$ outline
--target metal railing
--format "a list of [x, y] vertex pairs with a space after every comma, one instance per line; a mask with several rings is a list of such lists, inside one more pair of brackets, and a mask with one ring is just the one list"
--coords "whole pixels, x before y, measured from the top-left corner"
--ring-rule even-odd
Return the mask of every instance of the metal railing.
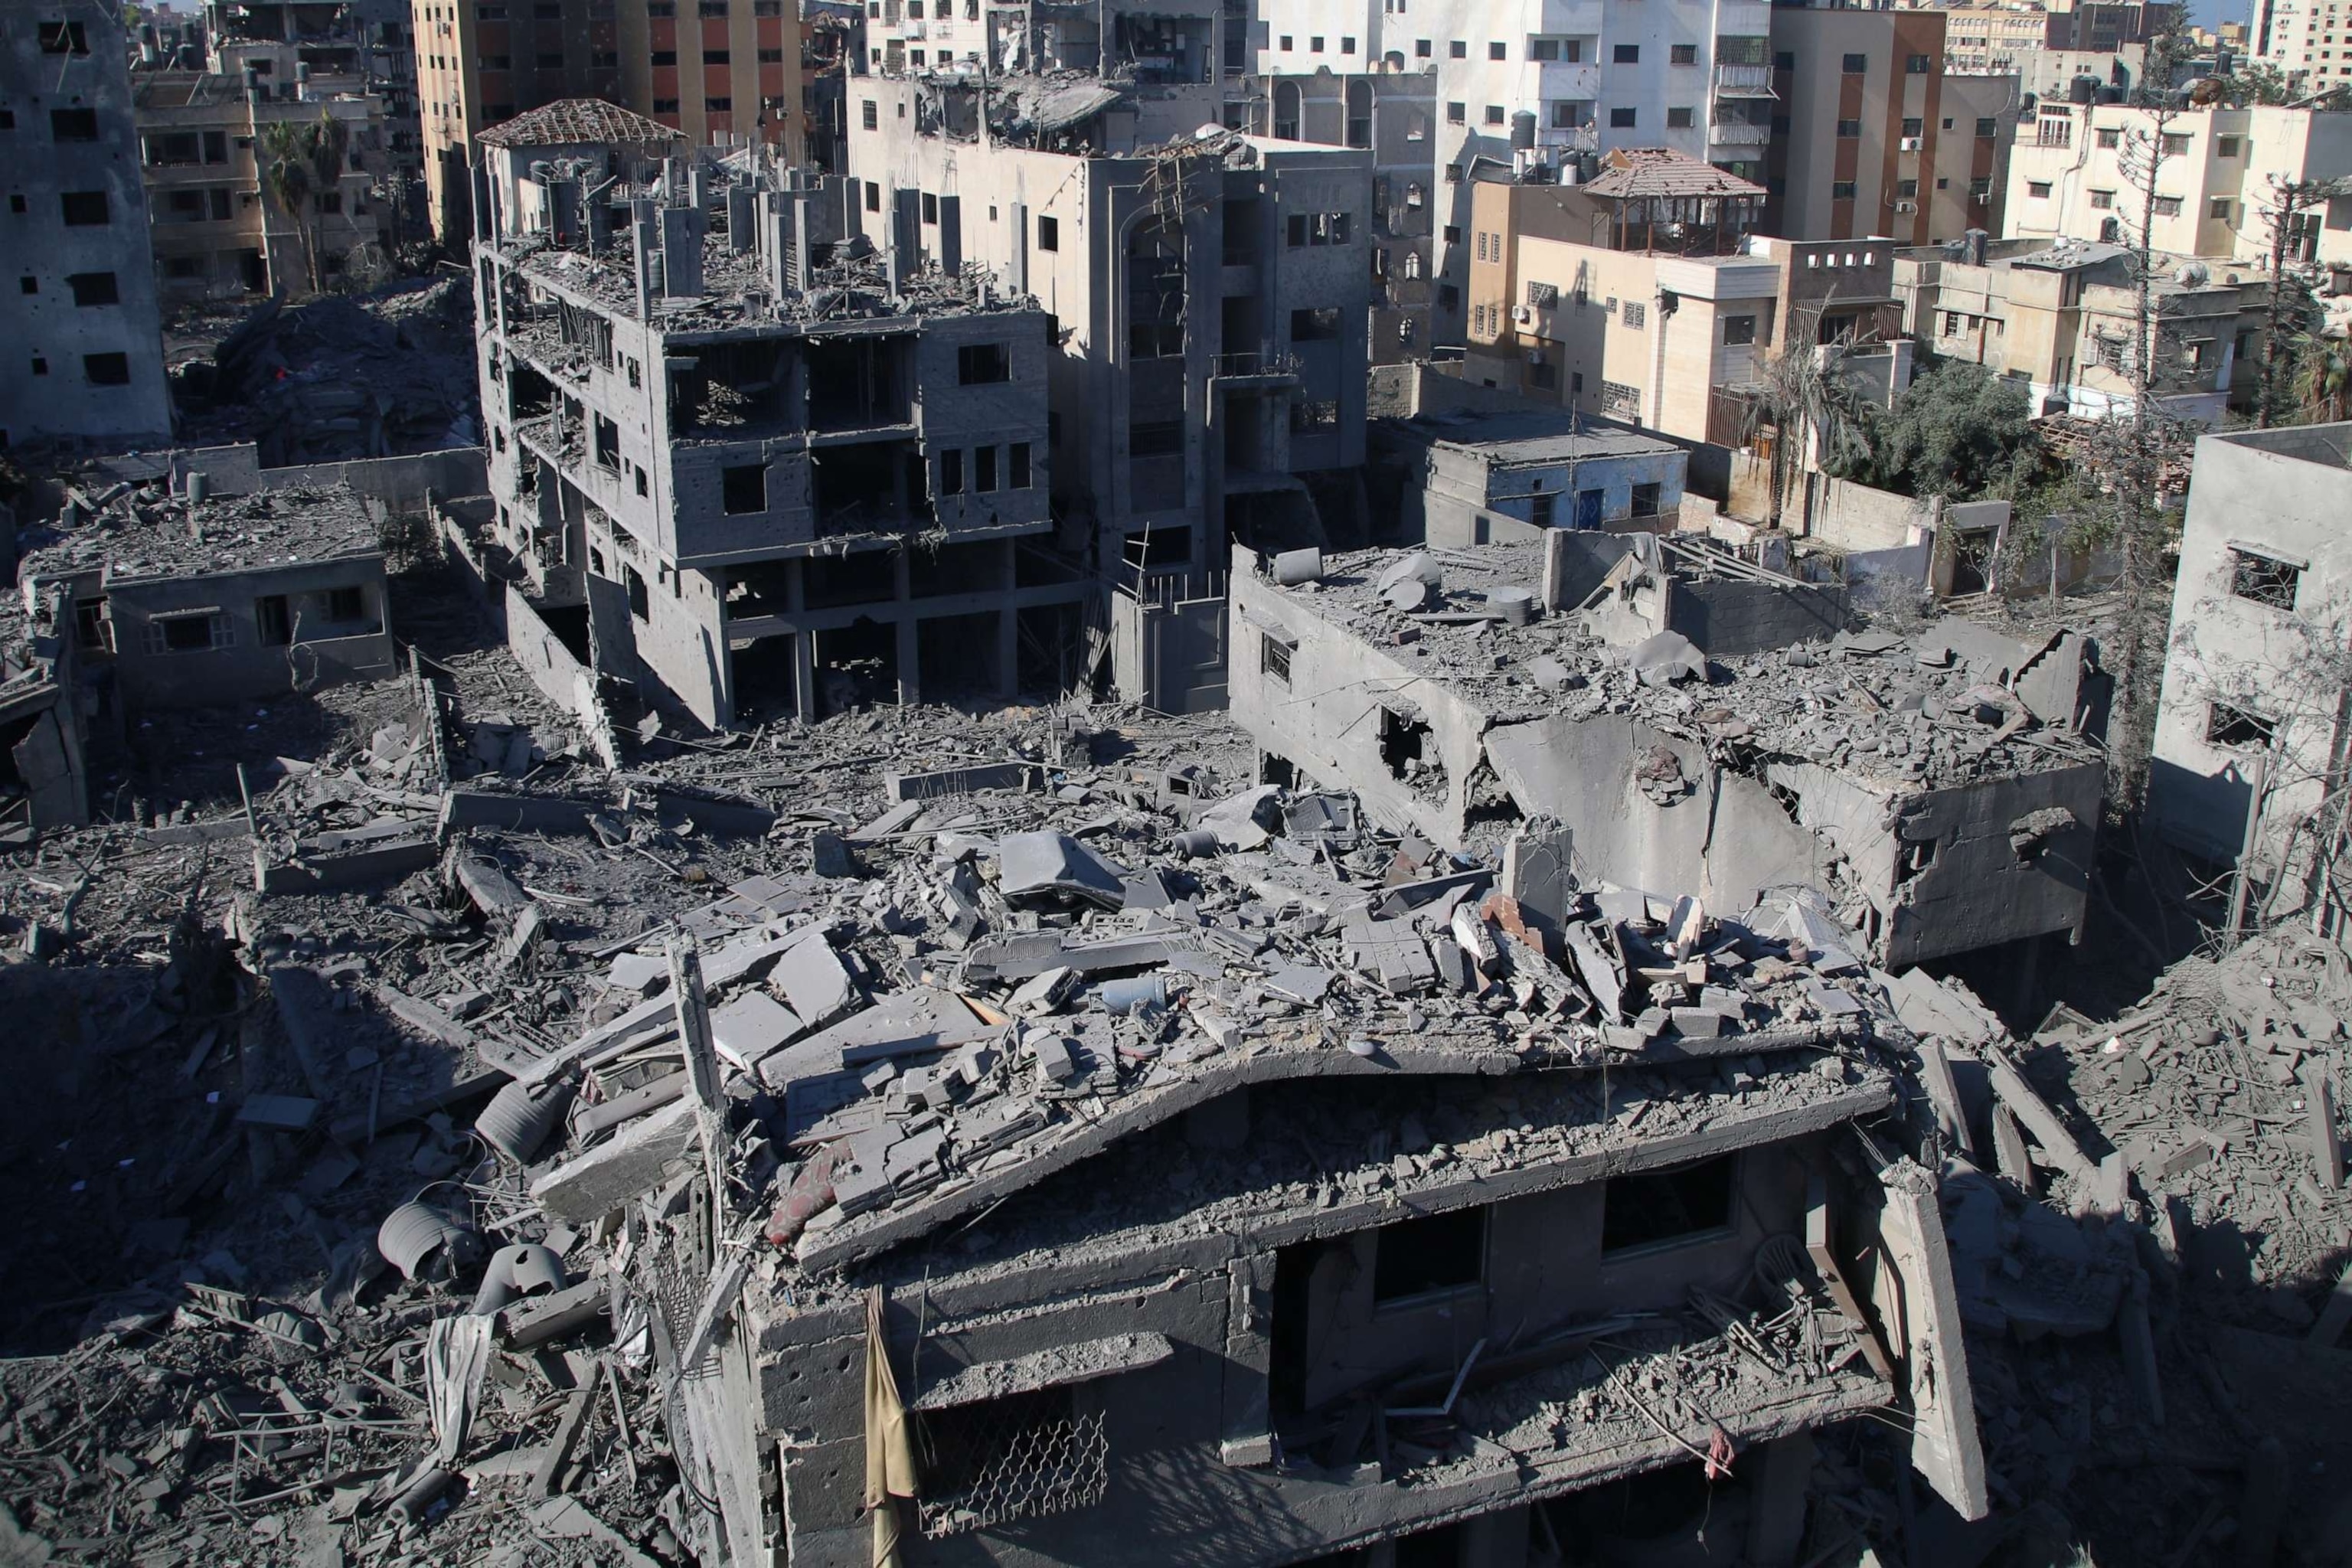
[[1747, 92], [1770, 92], [1772, 69], [1769, 65], [1718, 63], [1715, 68], [1716, 84], [1718, 90]]

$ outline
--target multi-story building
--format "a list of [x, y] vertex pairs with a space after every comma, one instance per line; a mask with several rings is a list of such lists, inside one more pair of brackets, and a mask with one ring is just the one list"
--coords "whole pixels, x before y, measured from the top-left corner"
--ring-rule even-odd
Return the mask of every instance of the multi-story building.
[[1946, 74], [1941, 82], [1937, 141], [1930, 167], [1932, 182], [1920, 194], [1931, 240], [1952, 240], [1975, 228], [1996, 237], [2003, 232], [2011, 155], [2026, 89], [2015, 74]]
[[1112, 646], [1119, 689], [1171, 712], [1223, 705], [1222, 582], [1230, 545], [1340, 542], [1361, 534], [1372, 182], [1370, 153], [1191, 130], [1165, 144], [1142, 140], [1137, 126], [1153, 101], [1100, 79], [884, 76], [852, 79], [849, 170], [856, 187], [852, 223], [908, 277], [981, 264], [1050, 312], [1055, 330], [1047, 350], [1055, 513], [1088, 539], [1112, 587]]
[[139, 177], [126, 39], [118, 10], [56, 5], [15, 5], [0, 15], [0, 147], [7, 151], [7, 212], [0, 216], [16, 279], [0, 291], [0, 331], [10, 357], [0, 371], [0, 446], [48, 438], [113, 447], [168, 443], [172, 427], [144, 191]]
[[1236, 93], [1248, 68], [1248, 5], [1242, 0], [1118, 0], [1099, 5], [1036, 4], [1015, 0], [866, 0], [865, 66], [877, 72], [922, 71], [1015, 73], [1072, 71], [1129, 83], [1225, 87]]
[[[310, 79], [272, 82], [268, 77], [175, 70], [139, 71], [133, 77], [141, 158], [152, 215], [153, 255], [164, 293], [182, 298], [310, 291], [325, 286], [352, 265], [354, 252], [383, 246], [389, 168], [382, 99], [363, 89], [338, 94], [323, 91]], [[306, 145], [288, 154], [294, 189], [273, 178], [272, 130], [284, 124], [303, 132]]]
[[2316, 93], [2352, 85], [2352, 20], [2339, 0], [2254, 0], [2251, 47], [2253, 58], [2284, 71], [2295, 91]]
[[803, 24], [788, 0], [416, 0], [414, 31], [427, 202], [434, 235], [446, 247], [462, 247], [470, 216], [467, 173], [480, 132], [530, 110], [570, 98], [589, 98], [619, 103], [682, 132], [690, 146], [764, 142], [794, 165], [803, 161]]
[[1468, 0], [1426, 0], [1421, 6], [1333, 11], [1318, 0], [1263, 0], [1252, 40], [1255, 71], [1269, 79], [1370, 73], [1366, 99], [1377, 99], [1385, 74], [1433, 70], [1433, 108], [1418, 137], [1435, 229], [1433, 333], [1440, 343], [1461, 343], [1469, 324], [1462, 308], [1470, 264], [1468, 181], [1483, 165], [1562, 178], [1562, 170], [1589, 172], [1587, 156], [1619, 148], [1669, 148], [1761, 184], [1773, 110], [1769, 36], [1774, 11], [1761, 0], [1576, 0], [1571, 4], [1479, 5]]
[[2219, 423], [2228, 405], [2249, 395], [2266, 320], [2268, 281], [2253, 270], [2215, 272], [2205, 264], [2159, 254], [2150, 292], [2158, 323], [2151, 345], [2142, 348], [2133, 253], [2115, 245], [2079, 241], [2010, 240], [1986, 245], [1907, 250], [1895, 257], [1894, 280], [1906, 330], [1935, 355], [1977, 363], [2029, 386], [2035, 413], [2095, 416], [2134, 405], [2143, 352], [2151, 354], [2155, 396], [2169, 413], [2210, 426]]
[[2025, 71], [2028, 60], [2046, 46], [2052, 16], [2043, 7], [2019, 0], [1998, 0], [1990, 5], [1960, 0], [1939, 8], [1945, 16], [1947, 58], [1949, 69], [1969, 73]]
[[1945, 18], [1943, 12], [1835, 10], [1782, 6], [1772, 11], [1773, 86], [1778, 98], [1775, 135], [1769, 154], [1767, 227], [1783, 236], [1808, 240], [1889, 236], [1900, 243], [1925, 243], [1937, 236], [1934, 182], [1945, 170], [1944, 140], [1971, 131], [1943, 107]]
[[[2139, 244], [2144, 219], [2149, 247], [2173, 255], [2265, 264], [2272, 254], [2277, 183], [2326, 181], [2352, 175], [2352, 113], [2277, 106], [2187, 109], [2164, 114], [2137, 106], [2043, 101], [2031, 125], [2021, 131], [2011, 160], [2006, 219], [2011, 235]], [[2352, 197], [2338, 196], [2297, 210], [2290, 232], [2287, 256], [2293, 263], [2352, 264]]]
[[273, 90], [293, 91], [303, 81], [317, 94], [337, 97], [373, 92], [383, 100], [385, 161], [394, 184], [382, 193], [385, 217], [398, 226], [421, 219], [423, 165], [409, 0], [206, 0], [204, 20], [210, 71], [234, 78], [252, 74]]
[[[2276, 915], [2323, 901], [2328, 920], [2340, 921], [2342, 897], [2330, 888], [2329, 855], [2304, 827], [2333, 817], [2344, 789], [2347, 698], [2338, 627], [2352, 585], [2344, 521], [2352, 514], [2352, 424], [2207, 435], [2198, 444], [2185, 513], [2162, 692], [2153, 742], [2149, 788], [2150, 817], [2167, 837], [2208, 860], [2233, 864], [2251, 840], [2254, 854], [2246, 868], [2259, 884], [2286, 881], [2272, 908]], [[2261, 822], [2250, 837], [2248, 816], [2258, 807]]]
[[514, 560], [543, 616], [581, 634], [601, 673], [630, 679], [650, 703], [718, 728], [757, 715], [814, 715], [864, 697], [1011, 693], [1040, 656], [1052, 680], [1096, 589], [1084, 555], [1056, 549], [1048, 502], [1058, 459], [1045, 412], [1052, 319], [977, 271], [921, 279], [838, 239], [838, 186], [692, 158], [672, 129], [610, 104], [567, 101], [486, 132], [477, 186], [479, 370], [497, 542]]
[[[1885, 241], [1788, 241], [1747, 232], [1763, 194], [1715, 169], [1668, 154], [1615, 154], [1604, 173], [1578, 189], [1484, 182], [1474, 189], [1471, 331], [1463, 368], [1464, 378], [1686, 439], [1742, 446], [1739, 407], [1722, 394], [1755, 382], [1760, 362], [1793, 344], [1867, 343], [1893, 329], [1892, 245]], [[1888, 396], [1907, 381], [1906, 344], [1883, 351]], [[1670, 202], [1655, 224], [1634, 225], [1630, 216]]]

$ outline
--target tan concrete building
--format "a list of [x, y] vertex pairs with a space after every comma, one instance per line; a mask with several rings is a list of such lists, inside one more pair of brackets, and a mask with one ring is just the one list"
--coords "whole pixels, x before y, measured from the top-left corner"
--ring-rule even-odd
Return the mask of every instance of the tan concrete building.
[[1740, 445], [1738, 407], [1719, 393], [1753, 383], [1760, 363], [1796, 340], [1810, 343], [1868, 340], [1893, 326], [1891, 243], [1796, 242], [1718, 229], [1719, 243], [1678, 253], [1608, 242], [1616, 227], [1590, 192], [1611, 188], [1599, 180], [1584, 190], [1482, 183], [1474, 193], [1471, 330], [1464, 378], [1687, 439]]
[[[2111, 244], [2008, 240], [1958, 259], [1940, 247], [1906, 251], [1895, 258], [1894, 287], [1902, 300], [1903, 327], [1936, 355], [1970, 361], [2029, 385], [2035, 413], [2095, 416], [2133, 405], [2137, 345], [2130, 253]], [[2160, 405], [2175, 416], [2216, 426], [2231, 402], [2251, 392], [2268, 297], [2266, 281], [2252, 272], [2220, 272], [2167, 257], [2154, 292], [2159, 324], [2153, 351]]]
[[[2147, 110], [2119, 104], [2082, 105], [2044, 101], [2032, 125], [2021, 131], [2011, 162], [2006, 221], [2011, 237], [2137, 243], [2152, 162], [2155, 202], [2147, 239], [2152, 248], [2184, 257], [2265, 261], [2271, 251], [2273, 181], [2334, 179], [2352, 174], [2352, 114], [2270, 106], [2199, 109], [2175, 113], [2162, 126]], [[2298, 216], [2289, 256], [2301, 262], [2352, 264], [2352, 198], [2340, 197]]]
[[1772, 13], [1773, 86], [1780, 103], [1766, 164], [1770, 202], [1766, 226], [1788, 237], [1816, 240], [1885, 235], [1913, 245], [1934, 239], [1932, 190], [1945, 134], [1944, 83], [1945, 17], [1942, 12], [1832, 10], [1781, 7]]
[[[213, 298], [257, 293], [300, 293], [326, 286], [352, 265], [354, 252], [381, 247], [383, 219], [375, 193], [389, 171], [382, 99], [365, 92], [324, 96], [306, 87], [282, 95], [242, 78], [203, 72], [168, 70], [135, 72], [133, 92], [160, 288], [168, 298]], [[309, 126], [326, 119], [338, 126], [344, 148], [341, 170], [331, 183], [306, 166], [307, 195], [299, 212], [285, 212], [267, 191], [265, 138], [278, 123]]]
[[788, 163], [805, 158], [802, 71], [803, 25], [791, 0], [419, 0], [415, 9], [416, 66], [428, 208], [435, 236], [446, 247], [464, 244], [469, 220], [467, 172], [479, 132], [530, 110], [569, 98], [595, 98], [623, 104], [681, 132], [691, 146], [760, 139], [781, 148]]
[[1931, 180], [1924, 184], [1921, 196], [1931, 241], [1951, 240], [1977, 228], [1995, 237], [2003, 233], [2008, 173], [2016, 128], [2026, 89], [2015, 74], [1948, 74], [1942, 79], [1940, 112]]

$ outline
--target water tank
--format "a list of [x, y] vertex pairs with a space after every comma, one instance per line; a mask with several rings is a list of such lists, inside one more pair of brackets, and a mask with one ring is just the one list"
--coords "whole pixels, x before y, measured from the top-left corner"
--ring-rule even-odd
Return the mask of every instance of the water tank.
[[2095, 101], [2101, 85], [2095, 77], [2085, 74], [2078, 74], [2071, 79], [2069, 89], [2069, 97], [2071, 103], [2088, 107]]
[[1514, 151], [1530, 151], [1536, 146], [1537, 116], [1533, 111], [1522, 110], [1513, 115], [1511, 122], [1510, 145]]

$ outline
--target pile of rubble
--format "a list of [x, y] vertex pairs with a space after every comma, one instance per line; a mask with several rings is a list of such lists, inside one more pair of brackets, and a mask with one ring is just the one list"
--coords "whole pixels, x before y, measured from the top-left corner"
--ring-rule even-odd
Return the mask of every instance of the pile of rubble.
[[192, 360], [174, 370], [173, 385], [184, 444], [200, 447], [247, 441], [257, 442], [263, 468], [384, 457], [474, 445], [479, 438], [473, 351], [473, 300], [465, 277], [394, 286], [364, 299], [329, 294], [290, 307], [275, 299], [257, 305], [217, 342], [209, 360]]

